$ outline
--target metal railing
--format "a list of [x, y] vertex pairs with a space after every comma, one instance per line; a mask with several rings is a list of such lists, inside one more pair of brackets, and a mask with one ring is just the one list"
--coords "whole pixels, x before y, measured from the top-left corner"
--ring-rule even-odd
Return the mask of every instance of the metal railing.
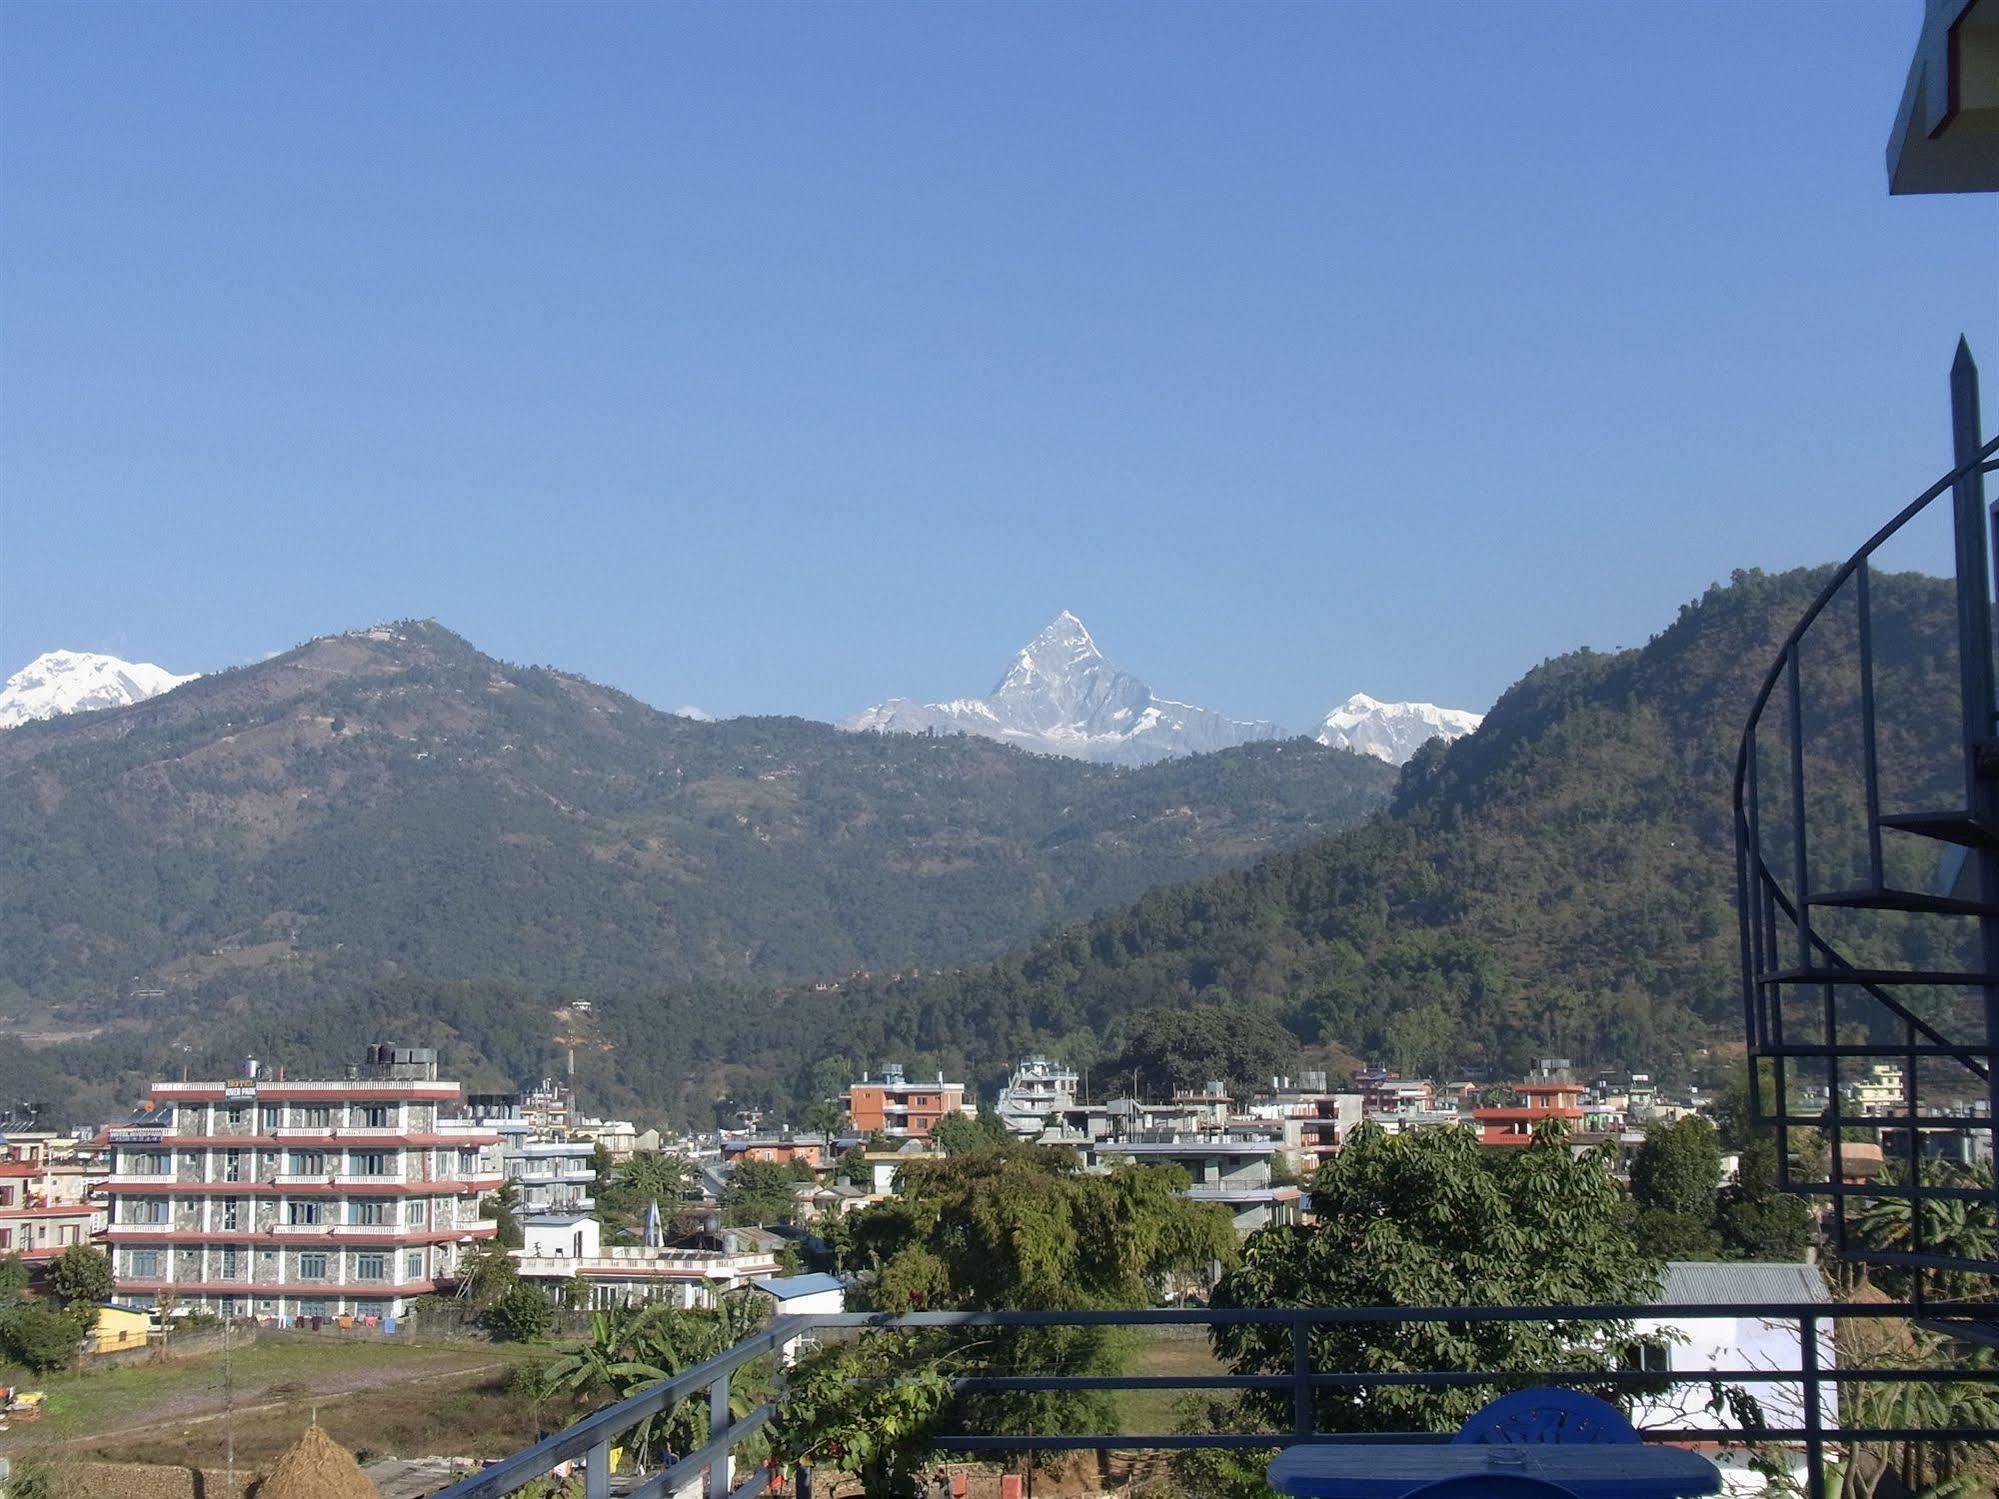
[[[1320, 1430], [1317, 1393], [1324, 1390], [1518, 1388], [1566, 1385], [1653, 1398], [1682, 1387], [1710, 1397], [1719, 1387], [1782, 1388], [1797, 1417], [1790, 1423], [1640, 1426], [1649, 1442], [1795, 1447], [1803, 1453], [1810, 1499], [1827, 1494], [1828, 1463], [1861, 1443], [1999, 1443], [1999, 1427], [1971, 1424], [1923, 1427], [1846, 1423], [1847, 1405], [1835, 1393], [1842, 1385], [1930, 1383], [1999, 1384], [1999, 1366], [1977, 1363], [1975, 1350], [1956, 1344], [1965, 1356], [1947, 1367], [1843, 1367], [1825, 1356], [1830, 1329], [1842, 1322], [1893, 1322], [1936, 1317], [1939, 1308], [1908, 1303], [1734, 1302], [1624, 1305], [1296, 1308], [806, 1314], [784, 1318], [707, 1362], [602, 1410], [442, 1491], [436, 1499], [499, 1499], [547, 1475], [556, 1465], [582, 1458], [585, 1499], [606, 1499], [613, 1492], [609, 1452], [623, 1434], [690, 1399], [708, 1398], [708, 1438], [700, 1448], [617, 1491], [640, 1499], [656, 1499], [704, 1482], [707, 1499], [750, 1499], [768, 1487], [772, 1473], [762, 1466], [733, 1488], [730, 1460], [745, 1440], [773, 1421], [779, 1402], [770, 1400], [738, 1419], [730, 1416], [731, 1377], [747, 1363], [818, 1331], [1063, 1327], [1161, 1328], [1260, 1325], [1287, 1328], [1291, 1368], [1282, 1374], [1144, 1375], [1007, 1374], [967, 1376], [950, 1381], [956, 1393], [1089, 1391], [1288, 1392], [1292, 1421], [1282, 1430], [1148, 1433], [941, 1432], [927, 1445], [943, 1453], [1228, 1449], [1259, 1450], [1298, 1444], [1443, 1443], [1452, 1432]], [[1636, 1368], [1552, 1370], [1323, 1370], [1313, 1361], [1312, 1336], [1315, 1329], [1360, 1324], [1609, 1323], [1634, 1345], [1647, 1339], [1631, 1323], [1680, 1327], [1706, 1319], [1795, 1326], [1797, 1363], [1671, 1371]]]
[[[1999, 1188], [1938, 1182], [1925, 1144], [1949, 1132], [1990, 1142], [1999, 1107], [1999, 758], [1995, 758], [1995, 697], [1988, 528], [1999, 535], [1999, 516], [1986, 511], [1983, 476], [1999, 469], [1999, 439], [1981, 441], [1977, 371], [1962, 341], [1950, 375], [1955, 467], [1901, 510], [1834, 572], [1788, 635], [1753, 700], [1738, 750], [1733, 795], [1743, 1002], [1753, 1114], [1777, 1130], [1780, 1178], [1785, 1189], [1831, 1198], [1832, 1241], [1843, 1257], [1910, 1270], [1999, 1274], [1999, 1261], [1940, 1255], [1925, 1241], [1934, 1202], [1971, 1199], [1999, 1211]], [[1873, 559], [1920, 515], [1948, 495], [1953, 542], [1958, 702], [1949, 705], [1958, 764], [1934, 767], [1932, 795], [1956, 804], [1941, 808], [1884, 807], [1882, 741], [1898, 729], [1906, 752], [1910, 724], [1880, 722]], [[1849, 1230], [1849, 1200], [1909, 1199], [1908, 1248], [1889, 1249], [1859, 1241]], [[1969, 953], [1941, 969], [1878, 955], [1901, 950], [1895, 923], [1928, 918]], [[1918, 840], [1955, 873], [1949, 890], [1911, 887], [1890, 868], [1883, 835]], [[1906, 1092], [1886, 1117], [1851, 1106], [1841, 1095], [1868, 1062], [1900, 1065]], [[1894, 1149], [1901, 1181], [1858, 1180], [1848, 1165], [1848, 1131], [1858, 1129]], [[1828, 825], [1817, 782], [1828, 777], [1858, 782], [1857, 825]], [[1825, 1180], [1793, 1176], [1793, 1130], [1821, 1130], [1830, 1159]], [[1977, 1096], [1978, 1113], [1959, 1099], [1955, 1112], [1921, 1106], [1926, 1077], [1934, 1100], [1942, 1083]], [[1850, 734], [1857, 765], [1811, 758], [1832, 733]], [[1798, 1074], [1816, 1068], [1825, 1107], [1802, 1101]], [[1846, 615], [1832, 607], [1850, 596], [1854, 649], [1835, 636]], [[1878, 954], [1852, 962], [1841, 942], [1866, 941]], [[1857, 889], [1826, 874], [1857, 865]], [[1931, 726], [1945, 705], [1925, 702], [1916, 711]], [[1825, 664], [1850, 662], [1851, 676], [1824, 676]], [[1911, 1278], [1918, 1300], [1928, 1289], [1920, 1272]], [[1941, 923], [1975, 921], [1969, 934]], [[1763, 764], [1766, 749], [1778, 760], [1775, 775]], [[1837, 715], [1815, 727], [1814, 711]]]

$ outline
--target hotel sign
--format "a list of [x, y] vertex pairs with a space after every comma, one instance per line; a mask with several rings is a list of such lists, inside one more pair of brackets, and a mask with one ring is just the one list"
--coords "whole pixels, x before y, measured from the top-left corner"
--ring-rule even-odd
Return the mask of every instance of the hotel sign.
[[226, 1080], [223, 1087], [224, 1100], [255, 1099], [257, 1091], [257, 1085], [254, 1079]]
[[113, 1129], [109, 1134], [113, 1143], [138, 1144], [156, 1144], [162, 1142], [163, 1134], [160, 1129], [129, 1128]]

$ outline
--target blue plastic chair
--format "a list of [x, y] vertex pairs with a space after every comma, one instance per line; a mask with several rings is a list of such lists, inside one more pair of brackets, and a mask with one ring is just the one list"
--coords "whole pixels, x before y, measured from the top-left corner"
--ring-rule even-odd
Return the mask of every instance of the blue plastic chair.
[[1547, 1387], [1513, 1392], [1493, 1400], [1468, 1419], [1453, 1439], [1453, 1443], [1538, 1443], [1542, 1442], [1635, 1444], [1642, 1441], [1637, 1431], [1616, 1407], [1590, 1394], [1562, 1387]]
[[1460, 1475], [1434, 1482], [1411, 1490], [1403, 1499], [1575, 1499], [1570, 1490], [1554, 1483], [1520, 1475], [1498, 1474]]

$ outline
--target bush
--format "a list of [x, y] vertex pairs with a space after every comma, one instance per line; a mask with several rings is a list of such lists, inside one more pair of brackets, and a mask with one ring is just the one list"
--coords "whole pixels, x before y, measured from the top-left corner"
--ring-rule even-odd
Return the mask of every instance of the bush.
[[42, 1304], [29, 1303], [6, 1309], [0, 1316], [0, 1347], [9, 1359], [39, 1374], [65, 1368], [74, 1361], [89, 1323], [71, 1311], [59, 1311]]
[[481, 1314], [481, 1323], [490, 1331], [511, 1341], [534, 1342], [545, 1336], [553, 1324], [554, 1310], [548, 1296], [531, 1285], [517, 1284], [498, 1299]]

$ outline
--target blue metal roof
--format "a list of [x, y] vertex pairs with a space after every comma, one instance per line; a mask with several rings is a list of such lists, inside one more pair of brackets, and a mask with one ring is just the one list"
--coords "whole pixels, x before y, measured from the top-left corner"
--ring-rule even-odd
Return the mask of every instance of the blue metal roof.
[[846, 1283], [838, 1277], [829, 1274], [814, 1273], [787, 1277], [761, 1279], [751, 1282], [755, 1288], [784, 1300], [836, 1290], [844, 1290]]

